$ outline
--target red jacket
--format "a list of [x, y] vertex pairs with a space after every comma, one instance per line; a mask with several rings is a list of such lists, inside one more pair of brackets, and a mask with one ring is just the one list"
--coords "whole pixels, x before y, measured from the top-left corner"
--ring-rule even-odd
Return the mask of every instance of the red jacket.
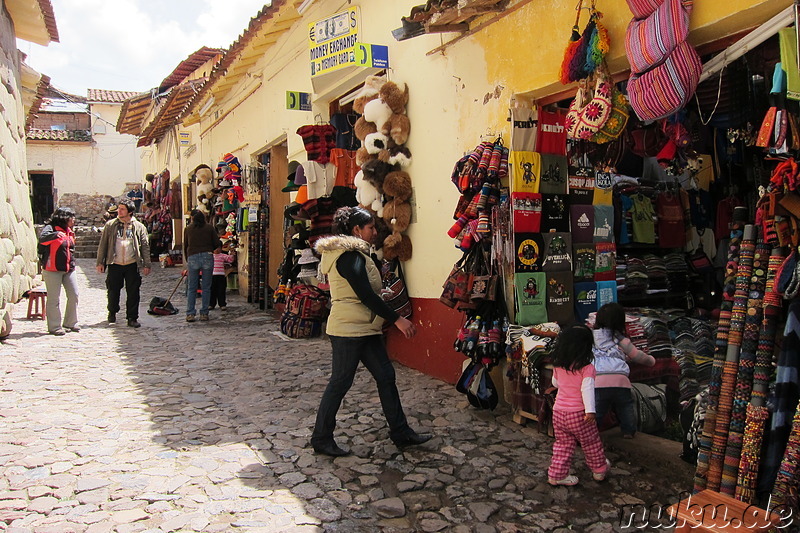
[[46, 225], [43, 229], [40, 235], [38, 249], [42, 268], [47, 271], [72, 272], [75, 268], [74, 249], [75, 251], [75, 235], [71, 228], [66, 228], [54, 227], [51, 225]]

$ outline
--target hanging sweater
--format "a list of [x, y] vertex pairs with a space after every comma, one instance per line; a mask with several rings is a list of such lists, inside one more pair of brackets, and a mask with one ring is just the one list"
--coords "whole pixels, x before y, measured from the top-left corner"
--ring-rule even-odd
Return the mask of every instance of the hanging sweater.
[[615, 335], [613, 331], [606, 328], [593, 330], [594, 342], [593, 352], [594, 356], [594, 363], [597, 373], [595, 381], [595, 388], [618, 387], [627, 388], [631, 387], [629, 376], [630, 372], [628, 362], [633, 362], [651, 367], [655, 365], [655, 358], [635, 347], [629, 338], [619, 335]]

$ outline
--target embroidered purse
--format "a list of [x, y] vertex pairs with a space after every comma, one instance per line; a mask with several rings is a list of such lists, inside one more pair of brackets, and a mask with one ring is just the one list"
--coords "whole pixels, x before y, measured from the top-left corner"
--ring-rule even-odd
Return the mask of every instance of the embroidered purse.
[[401, 266], [398, 260], [394, 259], [393, 261], [384, 262], [381, 269], [383, 289], [381, 296], [389, 308], [395, 311], [404, 318], [410, 318], [413, 311], [413, 307], [411, 303]]
[[689, 16], [693, 5], [691, 0], [663, 0], [662, 4], [650, 15], [646, 18], [641, 20], [634, 19], [629, 23], [626, 34], [625, 46], [628, 59], [633, 73], [639, 74], [663, 62], [680, 43], [687, 39], [689, 24]]
[[632, 74], [627, 87], [630, 104], [639, 118], [644, 121], [656, 120], [671, 115], [685, 105], [694, 93], [697, 86], [702, 69], [702, 63], [696, 51], [687, 41], [683, 41], [672, 52], [663, 63], [641, 74]]
[[627, 97], [614, 86], [612, 86], [611, 107], [611, 111], [608, 118], [605, 123], [593, 137], [589, 140], [595, 143], [602, 144], [607, 143], [616, 139], [623, 133], [629, 120], [630, 110]]
[[575, 139], [588, 140], [604, 126], [611, 113], [612, 104], [611, 100], [612, 92], [610, 83], [601, 76], [597, 78], [592, 99], [587, 103], [584, 89], [579, 89], [571, 105], [565, 121], [568, 137]]

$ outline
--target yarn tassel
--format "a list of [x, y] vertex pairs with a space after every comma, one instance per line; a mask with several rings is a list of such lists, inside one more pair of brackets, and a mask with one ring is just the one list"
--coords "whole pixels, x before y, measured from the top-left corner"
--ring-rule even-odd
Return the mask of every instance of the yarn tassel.
[[607, 29], [597, 19], [603, 16], [600, 12], [596, 12], [592, 19], [595, 24], [595, 28], [591, 35], [586, 56], [586, 61], [585, 68], [587, 72], [593, 72], [602, 65], [604, 59], [610, 48], [610, 39]]

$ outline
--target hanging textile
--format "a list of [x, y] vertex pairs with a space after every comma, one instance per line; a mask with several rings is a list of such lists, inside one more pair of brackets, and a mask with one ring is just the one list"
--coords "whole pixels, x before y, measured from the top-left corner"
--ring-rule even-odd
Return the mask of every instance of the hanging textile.
[[694, 486], [694, 491], [698, 492], [706, 488], [710, 465], [710, 451], [716, 423], [717, 408], [720, 391], [722, 370], [724, 365], [727, 350], [728, 336], [739, 257], [739, 248], [743, 234], [743, 223], [734, 218], [730, 228], [730, 238], [723, 293], [717, 329], [714, 357], [709, 385], [708, 405], [702, 434], [699, 440], [698, 457]]
[[735, 495], [748, 406], [750, 402], [756, 356], [763, 313], [762, 307], [767, 274], [766, 270], [770, 249], [769, 245], [760, 240], [756, 247], [753, 262], [751, 282], [749, 287], [747, 305], [746, 303], [747, 315], [745, 321], [731, 413], [731, 419], [725, 455], [720, 492], [731, 496]]
[[791, 430], [775, 484], [771, 494], [773, 506], [787, 505], [791, 508], [797, 507], [797, 491], [798, 481], [796, 476], [798, 464], [800, 461], [800, 408], [796, 407]]

